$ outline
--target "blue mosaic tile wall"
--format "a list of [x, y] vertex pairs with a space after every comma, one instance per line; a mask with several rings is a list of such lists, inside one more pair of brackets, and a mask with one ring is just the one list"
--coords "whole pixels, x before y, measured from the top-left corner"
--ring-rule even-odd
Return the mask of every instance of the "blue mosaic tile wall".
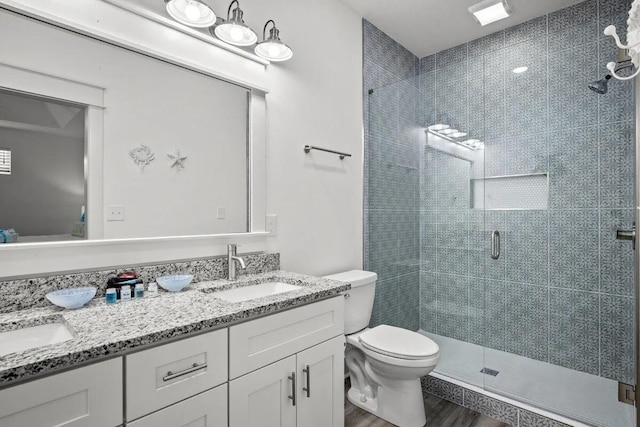
[[364, 92], [365, 130], [365, 200], [364, 261], [365, 269], [378, 273], [378, 280], [371, 325], [385, 324], [403, 327], [412, 330], [419, 329], [419, 170], [417, 134], [418, 118], [418, 85], [417, 76], [419, 61], [417, 57], [364, 19]]
[[[470, 209], [469, 180], [474, 172], [470, 163], [423, 146], [420, 150], [419, 216], [420, 244], [420, 329], [621, 381], [633, 383], [633, 254], [630, 244], [614, 240], [616, 227], [630, 227], [634, 219], [634, 102], [631, 82], [611, 81], [608, 95], [597, 95], [587, 89], [588, 83], [604, 76], [606, 63], [615, 59], [614, 43], [601, 32], [610, 23], [624, 30], [630, 0], [589, 0], [420, 60], [418, 73], [419, 99], [419, 124], [447, 123], [485, 141], [485, 161], [483, 166], [485, 177], [543, 172], [549, 173], [549, 210], [524, 210], [480, 211]], [[502, 232], [502, 256], [495, 262], [488, 257], [490, 230]], [[511, 70], [526, 65], [529, 71], [517, 75]]]

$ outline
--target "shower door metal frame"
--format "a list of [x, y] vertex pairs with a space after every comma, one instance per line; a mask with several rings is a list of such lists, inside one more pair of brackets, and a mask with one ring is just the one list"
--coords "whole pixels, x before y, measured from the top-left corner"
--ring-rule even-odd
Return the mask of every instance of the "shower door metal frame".
[[[638, 386], [640, 383], [640, 296], [640, 258], [637, 247], [634, 251], [634, 285], [635, 293], [634, 297], [635, 301], [634, 326], [635, 342], [634, 348], [635, 352], [635, 388], [636, 426], [640, 427], [640, 412], [638, 409]], [[640, 140], [639, 136], [640, 124], [640, 82], [634, 82], [635, 94], [635, 156], [635, 199], [634, 203], [635, 207], [635, 224], [640, 224], [640, 174], [638, 170], [638, 165], [640, 165]]]

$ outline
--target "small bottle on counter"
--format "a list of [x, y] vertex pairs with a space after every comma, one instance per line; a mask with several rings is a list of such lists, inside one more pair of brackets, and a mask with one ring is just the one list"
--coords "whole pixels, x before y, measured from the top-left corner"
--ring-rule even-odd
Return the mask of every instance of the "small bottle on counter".
[[134, 295], [137, 300], [139, 298], [143, 298], [144, 294], [144, 285], [141, 283], [135, 284]]
[[123, 285], [121, 288], [121, 293], [120, 291], [121, 299], [122, 301], [129, 300], [131, 300], [131, 287], [128, 285]]
[[151, 298], [156, 297], [159, 295], [158, 292], [158, 286], [156, 282], [150, 282], [147, 289], [147, 296]]
[[115, 288], [110, 288], [106, 289], [106, 303], [109, 304], [113, 304], [117, 303], [117, 293]]

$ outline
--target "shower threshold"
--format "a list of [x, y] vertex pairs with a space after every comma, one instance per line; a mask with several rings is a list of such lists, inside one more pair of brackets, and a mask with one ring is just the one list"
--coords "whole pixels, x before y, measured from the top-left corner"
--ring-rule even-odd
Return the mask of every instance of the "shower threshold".
[[[617, 401], [618, 382], [612, 380], [521, 356], [438, 335], [420, 330], [419, 332], [435, 341], [440, 347], [440, 361], [433, 373], [439, 377], [476, 391], [485, 392], [507, 402], [575, 426], [622, 427], [635, 426], [635, 408]], [[500, 373], [496, 376], [488, 375], [480, 371], [487, 365]]]

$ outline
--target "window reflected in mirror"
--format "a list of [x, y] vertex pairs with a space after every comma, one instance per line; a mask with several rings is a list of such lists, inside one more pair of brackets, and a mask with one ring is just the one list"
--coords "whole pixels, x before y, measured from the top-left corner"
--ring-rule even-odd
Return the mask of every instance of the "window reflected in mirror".
[[0, 90], [0, 230], [0, 243], [55, 241], [85, 239], [86, 184], [85, 175], [85, 106], [14, 92]]

